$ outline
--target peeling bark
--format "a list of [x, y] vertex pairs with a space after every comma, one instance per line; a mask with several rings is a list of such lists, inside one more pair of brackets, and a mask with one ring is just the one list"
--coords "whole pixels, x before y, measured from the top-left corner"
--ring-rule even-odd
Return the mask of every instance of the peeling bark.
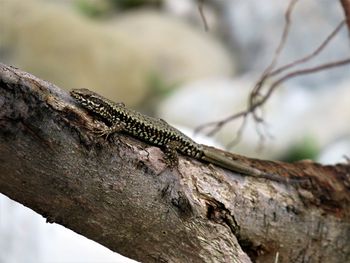
[[161, 150], [122, 134], [114, 134], [109, 141], [94, 136], [90, 130], [99, 125], [103, 125], [74, 103], [68, 93], [51, 84], [15, 68], [0, 64], [0, 192], [40, 213], [50, 222], [58, 223], [128, 257], [144, 262], [275, 262], [277, 256], [279, 262], [350, 262], [350, 164], [325, 166], [309, 161], [289, 164], [285, 163], [259, 160], [233, 155], [236, 159], [283, 178], [284, 183], [244, 176], [185, 157], [180, 157], [178, 169], [169, 169], [165, 164]]

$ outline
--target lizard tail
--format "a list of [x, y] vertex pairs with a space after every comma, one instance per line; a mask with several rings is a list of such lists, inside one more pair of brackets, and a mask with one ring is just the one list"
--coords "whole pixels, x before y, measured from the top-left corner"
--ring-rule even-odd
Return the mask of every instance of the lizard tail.
[[238, 160], [232, 159], [235, 158], [235, 154], [228, 153], [212, 147], [201, 145], [203, 154], [201, 158], [203, 160], [210, 163], [215, 164], [221, 167], [232, 171], [236, 173], [240, 173], [245, 175], [262, 178], [278, 182], [287, 183], [298, 183], [309, 180], [306, 178], [284, 178], [277, 174], [272, 174], [264, 172], [260, 170], [242, 162], [238, 156]]
[[243, 174], [258, 177], [263, 176], [266, 174], [265, 173], [253, 167], [251, 167], [246, 164], [244, 164], [237, 160], [232, 159], [232, 157], [230, 157], [224, 154], [225, 153], [214, 148], [206, 146], [203, 145], [203, 150], [202, 148], [203, 153], [202, 160], [219, 166], [223, 168], [225, 168], [234, 172], [242, 173]]

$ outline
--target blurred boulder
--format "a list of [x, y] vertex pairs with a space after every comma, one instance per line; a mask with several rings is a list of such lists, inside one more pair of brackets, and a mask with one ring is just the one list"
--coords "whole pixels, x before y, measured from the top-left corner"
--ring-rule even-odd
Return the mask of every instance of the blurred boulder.
[[150, 68], [148, 59], [133, 40], [125, 34], [119, 34], [117, 30], [112, 30], [108, 27], [80, 15], [64, 5], [59, 5], [45, 1], [25, 0], [0, 0], [2, 10], [0, 18], [2, 40], [0, 46], [2, 62], [11, 64], [56, 84], [68, 90], [74, 88], [88, 88], [99, 92], [116, 101], [123, 101], [129, 105], [134, 105], [143, 100], [148, 90], [148, 83]]
[[321, 163], [323, 164], [327, 164], [331, 165], [343, 162], [346, 162], [350, 160], [350, 135], [349, 133], [347, 137], [340, 138], [334, 141], [325, 147], [323, 149], [319, 155], [317, 160]]
[[350, 79], [334, 85], [328, 89], [321, 90], [313, 96], [313, 101], [312, 110], [306, 115], [303, 118], [307, 119], [305, 130], [307, 128], [310, 134], [312, 134], [322, 148], [341, 138], [350, 136]]
[[144, 51], [152, 62], [154, 73], [160, 76], [168, 86], [204, 77], [223, 76], [232, 75], [234, 71], [233, 59], [222, 44], [214, 38], [211, 35], [181, 20], [154, 10], [144, 9], [140, 9], [142, 10], [125, 13], [119, 16], [113, 23], [113, 28], [118, 32], [123, 32], [133, 39], [133, 42], [137, 44], [140, 50]]

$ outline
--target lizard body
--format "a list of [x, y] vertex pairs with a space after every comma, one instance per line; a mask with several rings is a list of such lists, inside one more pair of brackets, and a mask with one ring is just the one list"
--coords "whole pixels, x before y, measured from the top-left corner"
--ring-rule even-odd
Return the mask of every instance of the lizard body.
[[109, 135], [115, 132], [123, 132], [148, 143], [159, 147], [163, 150], [172, 166], [178, 163], [177, 153], [214, 164], [218, 165], [229, 170], [256, 177], [268, 175], [257, 169], [233, 160], [226, 156], [211, 150], [211, 147], [197, 143], [187, 136], [161, 119], [153, 118], [126, 107], [123, 103], [116, 103], [99, 95], [96, 93], [86, 89], [75, 89], [70, 92], [71, 95], [79, 104], [99, 117], [109, 126], [106, 130], [101, 131], [101, 135]]

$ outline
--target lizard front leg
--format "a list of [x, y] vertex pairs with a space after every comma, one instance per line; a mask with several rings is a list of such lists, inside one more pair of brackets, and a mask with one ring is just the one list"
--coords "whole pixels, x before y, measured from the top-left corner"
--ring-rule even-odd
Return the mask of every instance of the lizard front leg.
[[107, 140], [109, 136], [113, 133], [123, 131], [125, 130], [125, 124], [121, 122], [116, 122], [118, 123], [113, 124], [113, 126], [105, 128], [97, 129], [93, 131], [97, 136], [101, 137], [105, 137], [106, 141]]

